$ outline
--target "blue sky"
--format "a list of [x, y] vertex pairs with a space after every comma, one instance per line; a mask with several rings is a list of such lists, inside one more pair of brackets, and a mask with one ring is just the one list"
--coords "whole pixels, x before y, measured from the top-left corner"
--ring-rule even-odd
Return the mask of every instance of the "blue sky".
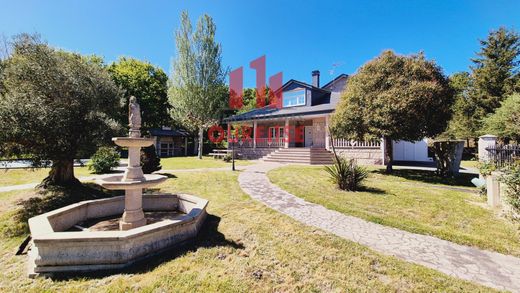
[[[187, 0], [155, 1], [63, 1], [15, 1], [0, 0], [0, 33], [8, 36], [22, 32], [38, 32], [52, 45], [81, 53], [102, 55], [108, 63], [123, 55], [147, 60], [169, 72], [171, 59], [175, 53], [173, 34], [179, 23], [179, 15], [182, 10], [188, 10], [193, 21], [205, 12], [211, 15], [217, 25], [217, 38], [223, 45], [223, 63], [233, 69], [243, 65], [245, 86], [254, 86], [254, 71], [248, 69], [250, 61], [265, 54], [267, 59], [267, 76], [282, 71], [285, 81], [292, 78], [310, 82], [310, 72], [315, 69], [322, 71], [322, 84], [340, 73], [353, 74], [357, 68], [386, 49], [392, 49], [398, 53], [407, 54], [423, 50], [429, 59], [434, 59], [448, 74], [468, 69], [472, 57], [479, 48], [478, 39], [485, 38], [489, 30], [504, 26], [520, 30], [520, 0], [506, 1], [497, 0], [483, 1], [422, 1], [418, 0], [402, 1], [304, 1]], [[333, 64], [339, 64], [332, 75]]]

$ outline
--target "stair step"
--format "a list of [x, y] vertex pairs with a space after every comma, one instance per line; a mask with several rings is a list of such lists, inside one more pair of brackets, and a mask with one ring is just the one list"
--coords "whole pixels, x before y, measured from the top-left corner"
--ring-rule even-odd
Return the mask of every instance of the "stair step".
[[308, 164], [325, 165], [329, 165], [333, 163], [332, 161], [305, 161], [287, 160], [279, 160], [265, 159], [262, 161], [269, 162], [287, 163], [291, 163]]
[[272, 153], [268, 155], [275, 156], [293, 156], [310, 157], [332, 157], [332, 155], [330, 154], [308, 154], [290, 153]]
[[333, 154], [329, 151], [323, 148], [281, 148], [263, 157], [263, 161], [269, 162], [292, 163], [302, 164], [319, 165], [324, 165], [333, 164]]

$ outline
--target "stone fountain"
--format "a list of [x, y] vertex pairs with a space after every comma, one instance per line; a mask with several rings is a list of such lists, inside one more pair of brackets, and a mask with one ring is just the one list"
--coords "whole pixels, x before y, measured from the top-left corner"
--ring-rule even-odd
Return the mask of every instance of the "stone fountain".
[[29, 219], [29, 225], [32, 238], [28, 266], [28, 273], [31, 278], [40, 274], [45, 275], [62, 272], [79, 272], [105, 270], [119, 270], [145, 258], [160, 252], [196, 236], [202, 225], [206, 216], [206, 208], [208, 201], [192, 195], [156, 193], [143, 195], [143, 189], [154, 186], [166, 180], [166, 176], [154, 174], [143, 174], [140, 164], [140, 148], [153, 145], [153, 139], [142, 138], [140, 131], [141, 121], [140, 108], [135, 98], [131, 96], [129, 106], [129, 136], [112, 138], [116, 145], [128, 148], [128, 165], [124, 174], [104, 177], [97, 180], [98, 184], [109, 190], [125, 190], [125, 195], [104, 199], [84, 201], [61, 208]]
[[146, 225], [146, 219], [142, 207], [142, 192], [143, 188], [152, 187], [166, 180], [166, 176], [148, 174], [144, 176], [140, 163], [140, 151], [142, 147], [147, 147], [153, 144], [154, 140], [150, 138], [142, 138], [140, 133], [141, 119], [140, 107], [136, 100], [132, 95], [129, 102], [129, 126], [130, 128], [128, 137], [116, 137], [111, 139], [119, 146], [128, 148], [128, 165], [123, 176], [113, 176], [96, 181], [98, 184], [110, 190], [125, 190], [125, 209], [122, 217], [119, 223], [120, 230], [127, 230]]

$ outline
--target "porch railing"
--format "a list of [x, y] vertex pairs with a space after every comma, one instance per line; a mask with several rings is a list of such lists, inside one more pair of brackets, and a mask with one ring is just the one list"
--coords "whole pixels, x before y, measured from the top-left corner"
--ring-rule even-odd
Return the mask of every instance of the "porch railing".
[[[259, 148], [277, 148], [284, 147], [285, 143], [283, 138], [274, 139], [262, 138], [257, 138], [256, 141], [256, 147]], [[253, 148], [254, 144], [253, 143], [253, 139], [249, 139], [238, 142], [237, 145], [238, 146], [245, 148]]]
[[[331, 139], [331, 144], [334, 143], [334, 147], [341, 148], [381, 148], [381, 140], [354, 141], [341, 139]], [[283, 138], [274, 139], [262, 138], [257, 138], [256, 147], [259, 148], [279, 148], [284, 147], [285, 143]], [[236, 147], [249, 148], [254, 148], [253, 139], [248, 139], [236, 143]], [[324, 143], [323, 146], [320, 147], [325, 147]], [[314, 145], [315, 147], [318, 145]]]
[[379, 140], [356, 141], [351, 140], [339, 139], [331, 139], [331, 143], [336, 147], [341, 148], [380, 148], [381, 146], [381, 141]]

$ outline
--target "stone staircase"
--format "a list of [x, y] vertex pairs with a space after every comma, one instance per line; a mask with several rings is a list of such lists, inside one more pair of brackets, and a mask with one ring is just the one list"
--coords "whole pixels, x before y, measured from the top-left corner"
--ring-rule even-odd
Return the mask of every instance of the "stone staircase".
[[333, 164], [333, 154], [329, 151], [323, 148], [281, 148], [263, 157], [263, 161], [269, 162], [292, 163], [309, 164], [315, 165]]

